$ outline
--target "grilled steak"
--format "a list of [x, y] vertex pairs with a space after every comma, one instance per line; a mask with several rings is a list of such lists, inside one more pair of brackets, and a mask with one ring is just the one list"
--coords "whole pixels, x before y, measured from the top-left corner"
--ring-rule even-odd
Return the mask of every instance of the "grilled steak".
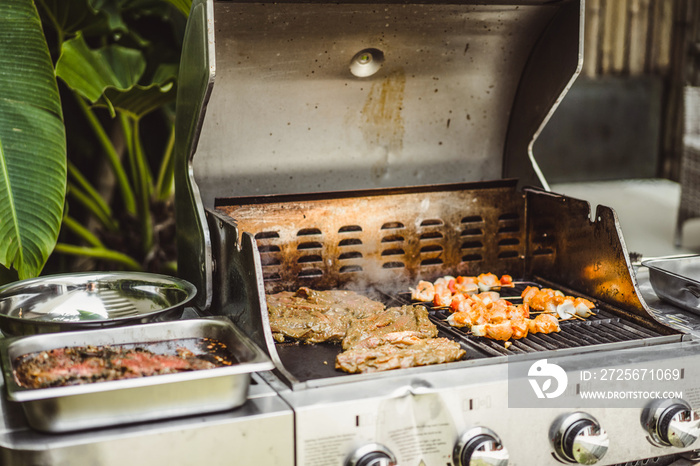
[[384, 310], [383, 304], [351, 291], [339, 290], [318, 291], [303, 287], [295, 292], [282, 292], [266, 296], [267, 301], [270, 325], [275, 340], [282, 342], [287, 338], [309, 343], [332, 342], [341, 342], [345, 335], [352, 320], [366, 318]]
[[395, 332], [411, 331], [421, 338], [429, 338], [436, 337], [438, 333], [437, 327], [429, 320], [427, 308], [420, 305], [414, 306], [409, 305], [405, 306], [389, 308], [384, 311], [365, 318], [352, 321], [342, 342], [343, 349], [349, 349], [361, 341], [373, 336], [379, 336]]
[[336, 359], [336, 368], [351, 373], [359, 373], [372, 372], [450, 362], [461, 359], [466, 353], [458, 343], [445, 338], [422, 338], [418, 332], [406, 331], [388, 333], [378, 336], [373, 336], [363, 340], [350, 349], [339, 354]]
[[206, 369], [227, 365], [226, 361], [217, 358], [211, 359], [196, 355], [186, 348], [177, 348], [175, 355], [157, 354], [142, 347], [98, 346], [83, 346], [53, 349], [21, 356], [17, 359], [14, 372], [18, 383], [25, 388], [43, 388], [90, 383]]

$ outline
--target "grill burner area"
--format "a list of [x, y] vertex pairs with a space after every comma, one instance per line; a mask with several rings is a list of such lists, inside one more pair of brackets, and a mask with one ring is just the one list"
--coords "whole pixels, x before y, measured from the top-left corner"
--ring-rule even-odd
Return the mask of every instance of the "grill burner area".
[[[560, 333], [532, 335], [506, 343], [477, 336], [448, 324], [449, 310], [429, 307], [430, 320], [440, 329], [438, 335], [459, 343], [466, 353], [464, 360], [404, 370], [425, 373], [468, 367], [505, 363], [507, 358], [550, 357], [652, 345], [676, 339], [675, 332], [653, 320], [638, 298], [612, 210], [599, 206], [593, 218], [588, 203], [535, 189], [517, 190], [516, 180], [497, 180], [472, 183], [336, 192], [274, 195], [216, 199], [216, 212], [210, 212], [209, 223], [220, 263], [215, 278], [222, 290], [245, 289], [246, 293], [222, 297], [211, 305], [223, 309], [240, 299], [235, 308], [248, 309], [235, 318], [275, 360], [279, 374], [290, 388], [312, 388], [368, 378], [398, 375], [396, 370], [373, 374], [350, 375], [335, 369], [335, 360], [342, 347], [332, 344], [274, 343], [267, 318], [267, 308], [257, 297], [305, 287], [317, 290], [352, 290], [392, 307], [411, 304], [409, 289], [421, 280], [432, 281], [441, 276], [475, 276], [482, 273], [505, 274], [521, 279], [514, 288], [503, 288], [501, 295], [516, 305], [522, 303], [521, 292], [529, 285], [560, 290], [567, 295], [583, 297], [596, 304], [595, 316], [560, 323]], [[246, 267], [256, 269], [257, 282], [250, 281]]]
[[[543, 334], [529, 334], [526, 338], [509, 340], [510, 344], [507, 348], [503, 342], [472, 335], [467, 328], [452, 327], [445, 321], [451, 312], [443, 308], [437, 308], [424, 303], [414, 303], [428, 308], [430, 320], [438, 327], [438, 337], [445, 337], [458, 342], [466, 352], [465, 361], [507, 356], [513, 356], [536, 352], [632, 342], [662, 335], [642, 327], [607, 310], [597, 307], [592, 310], [595, 314], [584, 320], [573, 319], [560, 322], [561, 331], [557, 333]], [[335, 369], [335, 357], [343, 350], [339, 344], [323, 343], [309, 345], [292, 342], [276, 343], [277, 353], [285, 367], [301, 382], [317, 379], [351, 375]], [[378, 291], [366, 293], [372, 299], [383, 302], [387, 307], [401, 306], [411, 304], [410, 292], [400, 292], [394, 295]], [[514, 287], [503, 287], [500, 296], [515, 304], [521, 304], [523, 300], [520, 296], [527, 286], [545, 287], [545, 285], [530, 281], [516, 280]]]

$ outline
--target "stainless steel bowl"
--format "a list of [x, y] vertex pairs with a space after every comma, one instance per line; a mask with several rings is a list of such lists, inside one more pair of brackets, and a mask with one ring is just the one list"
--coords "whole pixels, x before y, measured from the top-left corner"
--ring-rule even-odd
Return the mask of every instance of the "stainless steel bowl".
[[20, 281], [0, 287], [0, 330], [7, 335], [23, 335], [85, 329], [90, 329], [177, 319], [181, 316], [185, 305], [196, 295], [196, 288], [185, 280], [163, 275], [133, 272], [99, 272], [95, 273], [59, 274]]

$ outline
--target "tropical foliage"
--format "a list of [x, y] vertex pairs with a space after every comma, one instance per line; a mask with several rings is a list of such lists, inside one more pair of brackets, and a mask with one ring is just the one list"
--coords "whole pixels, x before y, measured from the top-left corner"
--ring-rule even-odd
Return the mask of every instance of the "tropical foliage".
[[172, 164], [174, 104], [181, 40], [191, 0], [35, 0], [36, 8], [31, 0], [3, 0], [0, 4], [0, 145], [0, 247], [0, 265], [14, 269], [20, 279], [39, 274], [44, 266], [52, 272], [82, 269], [124, 269], [172, 272], [174, 267], [173, 168]]
[[0, 264], [16, 269], [20, 278], [35, 276], [41, 271], [56, 240], [61, 222], [66, 184], [65, 135], [58, 91], [48, 50], [42, 33], [40, 19], [32, 2], [11, 0], [0, 2]]

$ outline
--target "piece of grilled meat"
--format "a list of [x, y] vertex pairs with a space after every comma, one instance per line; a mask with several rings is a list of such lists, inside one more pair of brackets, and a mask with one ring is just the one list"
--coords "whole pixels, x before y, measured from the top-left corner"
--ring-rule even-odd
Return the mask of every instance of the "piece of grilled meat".
[[459, 360], [464, 356], [465, 352], [458, 343], [445, 338], [423, 338], [418, 332], [410, 331], [403, 331], [374, 336], [364, 339], [351, 348], [339, 354], [336, 359], [336, 368], [351, 373], [364, 373], [444, 363]]
[[308, 343], [333, 342], [341, 342], [345, 336], [349, 326], [353, 320], [366, 318], [384, 310], [384, 305], [352, 291], [338, 290], [317, 291], [302, 286], [295, 292], [282, 292], [266, 296], [270, 325], [274, 339], [281, 343], [287, 338]]

